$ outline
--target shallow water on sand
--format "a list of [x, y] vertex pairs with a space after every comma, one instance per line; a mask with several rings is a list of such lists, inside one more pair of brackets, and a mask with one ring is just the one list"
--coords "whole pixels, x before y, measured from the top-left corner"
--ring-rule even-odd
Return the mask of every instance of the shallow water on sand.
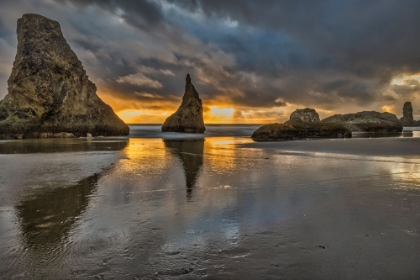
[[[420, 147], [420, 138], [323, 140], [274, 143], [254, 143], [247, 137], [212, 137], [182, 140], [170, 137], [166, 139], [155, 138], [101, 139], [92, 142], [82, 139], [16, 141], [0, 143], [0, 278], [16, 279], [200, 279], [418, 279], [420, 275]], [[386, 153], [372, 147], [395, 147], [394, 153]], [[403, 149], [404, 145], [410, 145], [411, 153]]]

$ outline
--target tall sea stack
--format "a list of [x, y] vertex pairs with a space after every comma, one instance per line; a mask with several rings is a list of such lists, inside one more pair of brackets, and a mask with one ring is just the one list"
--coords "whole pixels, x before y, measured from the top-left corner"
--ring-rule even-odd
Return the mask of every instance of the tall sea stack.
[[403, 108], [403, 116], [400, 120], [402, 123], [407, 124], [413, 123], [414, 119], [413, 118], [413, 110], [411, 102], [405, 102]]
[[162, 132], [173, 132], [196, 133], [204, 133], [205, 129], [203, 118], [202, 100], [200, 99], [198, 94], [193, 85], [189, 74], [187, 74], [186, 79], [185, 92], [183, 97], [181, 106], [179, 107], [177, 111], [166, 119], [162, 127]]
[[88, 78], [82, 64], [70, 47], [63, 36], [58, 22], [36, 14], [24, 14], [18, 21], [17, 27], [18, 43], [18, 48], [13, 67], [8, 83], [8, 93], [0, 103], [0, 138], [24, 138], [51, 137], [55, 134], [64, 135], [86, 136], [86, 134], [110, 136], [115, 135], [126, 135], [130, 132], [128, 126], [113, 112], [112, 108], [103, 102], [96, 94], [96, 87]]

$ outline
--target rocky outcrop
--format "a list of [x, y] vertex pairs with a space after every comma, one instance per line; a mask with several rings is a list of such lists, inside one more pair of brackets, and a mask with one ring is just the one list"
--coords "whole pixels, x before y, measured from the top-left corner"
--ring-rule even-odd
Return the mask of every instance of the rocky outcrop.
[[290, 120], [284, 123], [286, 124], [291, 123], [289, 124], [296, 123], [303, 123], [301, 122], [308, 123], [319, 122], [320, 120], [319, 116], [315, 109], [307, 108], [303, 109], [296, 109], [290, 116]]
[[277, 124], [279, 123], [265, 125], [256, 130], [251, 137], [256, 141], [272, 141], [295, 140], [310, 138], [347, 138], [351, 137], [351, 130], [343, 125], [335, 123], [321, 123], [318, 114], [315, 109], [307, 108], [303, 109], [297, 109], [290, 115], [290, 119], [283, 124]]
[[334, 123], [320, 123], [322, 122], [309, 123], [299, 122], [301, 123], [277, 124], [271, 124], [265, 125], [261, 127], [254, 132], [251, 137], [256, 141], [272, 141], [295, 140], [310, 138], [351, 138], [351, 130], [345, 126], [340, 124]]
[[340, 115], [342, 114], [337, 114], [326, 118], [321, 121], [323, 123], [336, 123], [344, 125], [352, 131], [375, 132], [379, 132], [383, 133], [390, 132], [401, 132], [403, 127], [395, 115], [387, 112], [381, 113], [373, 111], [364, 111], [362, 112], [348, 114]]
[[115, 135], [126, 135], [130, 132], [128, 126], [113, 112], [112, 108], [103, 102], [96, 94], [96, 87], [88, 78], [82, 64], [70, 47], [63, 36], [58, 22], [36, 14], [24, 14], [18, 21], [17, 31], [18, 41], [18, 48], [13, 67], [8, 83], [8, 93], [0, 103], [0, 138], [33, 138], [50, 135], [57, 137], [85, 136], [89, 133], [106, 136]]
[[420, 120], [414, 120], [413, 115], [413, 108], [411, 102], [405, 102], [403, 108], [403, 117], [401, 118], [400, 119], [401, 124], [406, 127], [416, 127], [420, 126]]
[[189, 74], [187, 74], [186, 79], [185, 92], [183, 97], [181, 106], [179, 107], [177, 111], [166, 119], [162, 127], [162, 132], [173, 132], [196, 133], [204, 133], [205, 129], [203, 118], [203, 114], [202, 101], [199, 96], [193, 85]]
[[405, 102], [403, 108], [403, 117], [399, 120], [403, 123], [409, 123], [407, 124], [413, 123], [414, 119], [413, 118], [413, 110], [411, 102]]

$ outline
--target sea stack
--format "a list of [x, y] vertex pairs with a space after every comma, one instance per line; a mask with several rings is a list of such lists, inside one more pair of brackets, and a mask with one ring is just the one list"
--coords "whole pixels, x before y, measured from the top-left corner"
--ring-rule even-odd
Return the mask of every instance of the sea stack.
[[191, 82], [190, 74], [187, 74], [186, 79], [185, 92], [183, 97], [181, 106], [179, 107], [177, 111], [166, 119], [162, 127], [162, 132], [172, 132], [195, 133], [204, 133], [205, 129], [203, 118], [203, 114], [202, 101], [199, 97], [198, 93]]
[[81, 63], [64, 38], [58, 22], [36, 14], [24, 14], [17, 22], [18, 49], [8, 83], [8, 93], [0, 103], [0, 138], [28, 138], [57, 137], [53, 135], [63, 135], [86, 136], [88, 132], [94, 136], [99, 135], [108, 136], [129, 134], [129, 128], [113, 111], [111, 107], [104, 103], [96, 94], [96, 87], [89, 79]]
[[407, 124], [413, 123], [414, 119], [413, 118], [413, 110], [411, 102], [405, 102], [403, 108], [403, 116], [400, 120], [402, 123]]
[[319, 122], [320, 120], [319, 116], [315, 109], [310, 108], [307, 108], [303, 109], [296, 109], [290, 116], [290, 117], [289, 121], [286, 121], [285, 124], [290, 123], [302, 123], [300, 122], [308, 123]]

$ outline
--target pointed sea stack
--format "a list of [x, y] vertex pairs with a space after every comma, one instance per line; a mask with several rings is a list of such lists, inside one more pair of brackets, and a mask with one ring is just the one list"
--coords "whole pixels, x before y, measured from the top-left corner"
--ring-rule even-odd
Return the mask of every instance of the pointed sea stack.
[[182, 101], [181, 105], [176, 112], [167, 118], [162, 127], [162, 132], [173, 132], [196, 133], [204, 133], [205, 129], [203, 118], [202, 100], [200, 99], [198, 94], [193, 85], [189, 74], [187, 74], [186, 79], [185, 92]]
[[70, 47], [63, 36], [58, 22], [36, 14], [24, 14], [17, 23], [18, 48], [13, 67], [8, 83], [8, 93], [0, 103], [0, 138], [32, 138], [84, 136], [88, 133], [105, 136], [118, 135], [126, 135], [130, 132], [128, 126], [113, 112], [112, 108], [103, 102], [96, 94], [96, 87], [88, 78], [82, 64]]

